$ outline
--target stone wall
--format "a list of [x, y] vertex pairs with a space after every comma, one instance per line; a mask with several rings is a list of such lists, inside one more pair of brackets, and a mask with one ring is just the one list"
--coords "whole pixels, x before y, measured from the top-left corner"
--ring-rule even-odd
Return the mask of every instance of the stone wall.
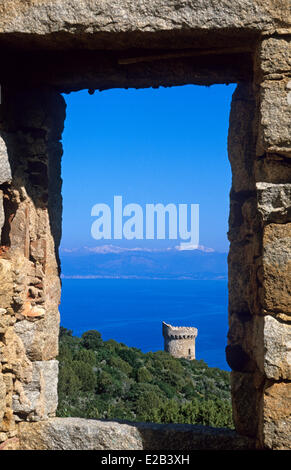
[[234, 416], [237, 430], [242, 434], [258, 437], [260, 445], [275, 448], [291, 448], [291, 416], [288, 410], [291, 404], [291, 368], [290, 351], [291, 329], [290, 321], [291, 303], [291, 234], [290, 215], [291, 203], [290, 164], [291, 136], [290, 132], [291, 108], [288, 101], [291, 56], [290, 39], [267, 38], [258, 45], [255, 56], [255, 78], [252, 86], [239, 86], [234, 96], [230, 118], [229, 153], [233, 175], [229, 236], [231, 243], [229, 255], [229, 323], [228, 344], [226, 352], [228, 361], [232, 369], [232, 391]]
[[[66, 444], [85, 449], [85, 443], [74, 439], [73, 421], [53, 419], [57, 405], [57, 367], [60, 287], [58, 249], [61, 233], [61, 189], [60, 166], [62, 152], [61, 139], [65, 116], [65, 103], [60, 93], [86, 88], [95, 89], [180, 85], [188, 83], [202, 84], [238, 82], [231, 106], [229, 134], [229, 154], [232, 170], [232, 187], [230, 197], [229, 238], [231, 243], [229, 255], [229, 329], [226, 356], [232, 371], [232, 400], [236, 430], [247, 447], [278, 449], [291, 449], [290, 293], [291, 227], [291, 85], [290, 4], [288, 0], [247, 0], [216, 2], [200, 0], [162, 2], [158, 0], [140, 2], [56, 0], [0, 1], [1, 102], [0, 109], [0, 221], [1, 236], [0, 257], [0, 448], [13, 448], [20, 444], [24, 448], [66, 448]], [[151, 447], [150, 441], [122, 441], [125, 428], [115, 422], [114, 428], [121, 440], [118, 445], [130, 448]], [[173, 439], [174, 427], [157, 428], [152, 424], [163, 448], [168, 448], [167, 435]], [[105, 432], [99, 422], [88, 424], [78, 423], [85, 432]], [[72, 443], [62, 444], [62, 431], [73, 437]], [[192, 427], [188, 437], [197, 443], [197, 428]], [[235, 439], [226, 442], [225, 446], [236, 448]], [[215, 441], [210, 439], [207, 446], [215, 448]], [[218, 435], [228, 436], [226, 430]]]
[[60, 284], [57, 248], [60, 240], [61, 214], [61, 197], [60, 160], [62, 149], [60, 142], [65, 114], [65, 107], [62, 97], [51, 92], [39, 92], [21, 93], [3, 90], [4, 101], [1, 107], [1, 214], [2, 225], [0, 265], [0, 405], [0, 442], [15, 436], [17, 423], [22, 420], [35, 421], [54, 416], [57, 406], [57, 386], [58, 364], [55, 359], [58, 353], [58, 345]]

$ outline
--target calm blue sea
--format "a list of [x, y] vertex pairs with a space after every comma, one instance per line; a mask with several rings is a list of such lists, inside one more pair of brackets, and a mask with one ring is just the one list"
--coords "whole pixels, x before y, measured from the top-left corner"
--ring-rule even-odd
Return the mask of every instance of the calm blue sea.
[[227, 280], [209, 281], [163, 280], [92, 279], [63, 279], [61, 310], [61, 325], [73, 330], [74, 335], [80, 336], [84, 332], [90, 329], [96, 329], [101, 333], [104, 340], [112, 338], [119, 342], [139, 348], [144, 352], [159, 350], [163, 349], [162, 320], [175, 326], [194, 326], [198, 328], [198, 336], [196, 340], [196, 359], [202, 359], [211, 367], [218, 367], [225, 370], [230, 370], [225, 360], [225, 352], [227, 329]]

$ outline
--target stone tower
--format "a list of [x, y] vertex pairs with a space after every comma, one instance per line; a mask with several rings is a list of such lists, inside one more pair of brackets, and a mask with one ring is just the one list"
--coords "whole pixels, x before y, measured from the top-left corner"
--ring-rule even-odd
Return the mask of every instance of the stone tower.
[[191, 360], [195, 360], [195, 340], [197, 336], [198, 332], [197, 328], [193, 327], [175, 327], [169, 324], [168, 325], [164, 321], [162, 325], [163, 329], [164, 345], [164, 350], [169, 353], [174, 357], [179, 358], [183, 358]]

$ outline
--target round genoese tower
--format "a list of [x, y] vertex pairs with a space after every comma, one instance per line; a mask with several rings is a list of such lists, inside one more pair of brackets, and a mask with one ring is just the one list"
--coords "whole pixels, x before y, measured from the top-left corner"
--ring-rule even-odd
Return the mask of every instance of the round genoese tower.
[[194, 327], [175, 327], [164, 322], [163, 321], [162, 325], [164, 341], [164, 351], [169, 353], [174, 357], [179, 358], [183, 358], [191, 360], [195, 360], [195, 340], [198, 333], [198, 329]]

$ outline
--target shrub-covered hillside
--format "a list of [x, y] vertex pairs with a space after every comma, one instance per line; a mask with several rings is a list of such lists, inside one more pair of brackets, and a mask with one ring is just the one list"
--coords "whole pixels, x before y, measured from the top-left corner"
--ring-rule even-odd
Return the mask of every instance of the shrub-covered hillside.
[[61, 327], [59, 362], [60, 360], [58, 416], [76, 416], [88, 418], [123, 419], [133, 421], [147, 421], [163, 423], [188, 423], [209, 425], [219, 427], [232, 427], [231, 407], [228, 372], [215, 368], [209, 368], [204, 361], [191, 361], [173, 358], [167, 353], [162, 351], [143, 353], [139, 350], [113, 340], [103, 341], [99, 332], [94, 330], [84, 333], [81, 338], [73, 336], [70, 330]]

